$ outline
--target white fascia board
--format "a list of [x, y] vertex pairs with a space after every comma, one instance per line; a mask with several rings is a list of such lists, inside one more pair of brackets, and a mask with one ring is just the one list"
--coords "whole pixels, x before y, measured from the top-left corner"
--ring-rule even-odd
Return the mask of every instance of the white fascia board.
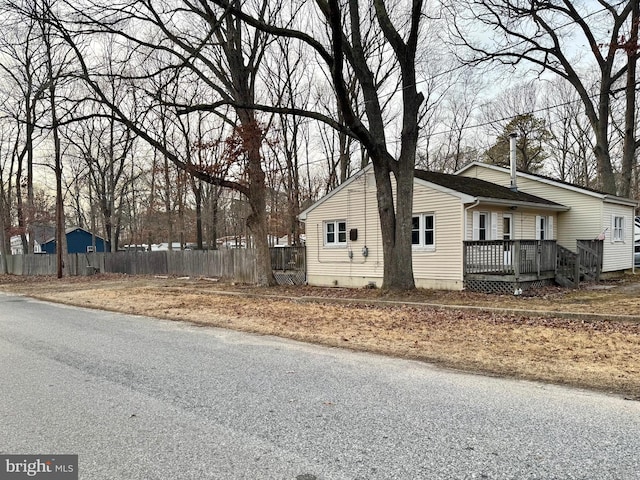
[[615, 196], [611, 195], [605, 195], [603, 200], [607, 203], [611, 203], [636, 208], [639, 206], [639, 202], [635, 200]]
[[454, 172], [454, 175], [459, 175], [465, 171], [470, 169], [470, 168], [478, 166], [487, 167], [491, 168], [494, 165], [483, 164], [485, 163], [474, 161], [467, 165]]
[[305, 222], [308, 214], [323, 203], [331, 198], [336, 194], [367, 173], [372, 169], [372, 164], [370, 163], [362, 169], [357, 172], [336, 188], [321, 198], [298, 215], [298, 220]]
[[559, 204], [555, 205], [543, 204], [533, 202], [517, 201], [484, 197], [478, 197], [477, 200], [481, 205], [510, 206], [514, 206], [533, 209], [549, 211], [556, 211], [561, 212], [568, 211], [572, 208]]

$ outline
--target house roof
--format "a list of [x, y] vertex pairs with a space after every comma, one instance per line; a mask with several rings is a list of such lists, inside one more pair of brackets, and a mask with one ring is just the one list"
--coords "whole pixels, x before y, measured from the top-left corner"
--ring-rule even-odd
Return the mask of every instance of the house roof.
[[464, 194], [486, 203], [493, 200], [499, 203], [527, 204], [560, 210], [565, 210], [569, 208], [555, 202], [533, 195], [518, 191], [514, 191], [509, 188], [490, 182], [476, 178], [421, 170], [415, 170], [415, 177], [421, 180], [447, 188]]
[[[475, 178], [420, 170], [415, 170], [415, 178], [419, 181], [426, 182], [437, 188], [450, 193], [456, 194], [462, 198], [463, 203], [470, 203], [477, 202], [487, 204], [529, 207], [555, 211], [565, 211], [571, 208], [549, 200], [522, 192], [513, 191], [508, 188], [486, 181]], [[359, 171], [333, 190], [299, 214], [300, 220], [305, 221], [310, 212], [373, 168], [370, 163], [363, 169]]]
[[[74, 226], [75, 227], [70, 227], [65, 230], [65, 235], [68, 235], [73, 232], [79, 230], [84, 232], [90, 235], [92, 235], [92, 233], [85, 229], [80, 227]], [[43, 245], [50, 242], [54, 242], [56, 240], [55, 235], [55, 227], [54, 230], [54, 236], [51, 237], [41, 244]], [[103, 237], [99, 235], [95, 235], [95, 237], [100, 239], [104, 241]]]
[[[602, 199], [604, 201], [637, 207], [638, 203], [636, 200], [620, 197], [589, 188], [580, 186], [546, 176], [518, 170], [516, 175], [518, 176], [535, 180], [551, 185]], [[501, 166], [488, 164], [480, 162], [472, 162], [456, 172], [456, 176], [474, 167], [480, 167], [498, 171], [510, 174], [510, 169]]]

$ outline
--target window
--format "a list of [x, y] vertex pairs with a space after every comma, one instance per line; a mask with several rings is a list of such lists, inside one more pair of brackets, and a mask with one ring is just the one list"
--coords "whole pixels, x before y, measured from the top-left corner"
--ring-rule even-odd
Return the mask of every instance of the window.
[[541, 240], [545, 240], [548, 235], [547, 230], [547, 218], [543, 216], [538, 216], [537, 219], [537, 239]]
[[339, 246], [346, 245], [347, 241], [347, 234], [346, 221], [342, 220], [338, 220], [336, 221], [331, 221], [325, 222], [325, 245], [330, 246]]
[[625, 224], [624, 217], [618, 216], [612, 216], [612, 242], [624, 242], [625, 238]]
[[482, 241], [487, 240], [493, 240], [497, 239], [498, 214], [495, 212], [483, 212], [473, 211], [472, 240], [478, 240]]
[[417, 216], [412, 216], [412, 245], [416, 247], [421, 247], [433, 249], [435, 248], [435, 220], [433, 214], [422, 214]]
[[553, 216], [536, 216], [536, 240], [553, 240]]
[[488, 216], [485, 212], [480, 212], [478, 220], [478, 240], [487, 240], [488, 238], [487, 232], [488, 226]]

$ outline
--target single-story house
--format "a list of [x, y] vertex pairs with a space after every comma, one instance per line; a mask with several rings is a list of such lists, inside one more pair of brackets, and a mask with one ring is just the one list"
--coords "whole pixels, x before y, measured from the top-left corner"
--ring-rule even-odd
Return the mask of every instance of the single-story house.
[[[80, 253], [105, 252], [105, 245], [109, 251], [109, 242], [104, 240], [103, 238], [79, 227], [71, 227], [66, 229], [67, 253]], [[56, 253], [56, 244], [55, 235], [40, 246], [43, 253], [52, 254]], [[93, 237], [95, 237], [95, 251], [94, 248]]]
[[[33, 247], [34, 253], [42, 253], [41, 244], [55, 234], [55, 227], [48, 225], [31, 225], [26, 235], [27, 241], [29, 241], [32, 236], [34, 245]], [[10, 238], [11, 252], [12, 255], [22, 255], [24, 252], [21, 235], [15, 235]]]
[[[603, 273], [622, 271], [633, 268], [634, 262], [634, 227], [635, 209], [639, 206], [637, 201], [600, 192], [539, 175], [517, 171], [516, 176], [518, 189], [571, 207], [566, 211], [559, 213], [556, 231], [558, 244], [576, 252], [578, 240], [599, 238], [603, 240]], [[456, 173], [461, 176], [480, 179], [504, 186], [510, 185], [511, 173], [508, 168], [477, 162], [473, 162]]]
[[[550, 198], [522, 188], [513, 188], [472, 175], [455, 175], [415, 170], [413, 209], [413, 266], [415, 283], [418, 287], [457, 290], [467, 289], [512, 292], [555, 281], [556, 275], [558, 233], [571, 230], [571, 226], [562, 225], [567, 213], [572, 211], [574, 205], [557, 197]], [[301, 213], [299, 218], [306, 223], [307, 281], [310, 285], [360, 287], [374, 284], [381, 287], [383, 278], [383, 256], [374, 177], [372, 167], [368, 166]], [[617, 216], [633, 218], [634, 201], [620, 199], [612, 211]], [[628, 262], [619, 269], [632, 268], [632, 257], [629, 253]], [[632, 235], [631, 230], [621, 232], [618, 227], [617, 235]], [[595, 235], [588, 234], [585, 239], [594, 239], [603, 231], [599, 230]]]

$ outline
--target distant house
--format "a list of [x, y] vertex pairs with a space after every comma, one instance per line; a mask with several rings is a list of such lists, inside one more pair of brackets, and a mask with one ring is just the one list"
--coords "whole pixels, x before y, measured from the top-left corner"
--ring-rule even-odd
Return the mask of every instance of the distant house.
[[[167, 242], [162, 242], [164, 243], [152, 244], [151, 247], [151, 251], [169, 251], [169, 243]], [[182, 250], [182, 246], [180, 242], [172, 242], [171, 245], [171, 250], [176, 251]]]
[[[68, 253], [89, 253], [94, 251], [92, 233], [80, 227], [71, 227], [66, 230], [67, 249]], [[52, 254], [56, 253], [56, 243], [55, 236], [41, 244], [42, 253]], [[95, 252], [105, 252], [105, 245], [109, 251], [109, 242], [104, 240], [101, 236], [95, 235]]]
[[[33, 244], [34, 253], [42, 253], [41, 244], [55, 235], [55, 227], [47, 225], [31, 225], [29, 228], [29, 232], [26, 233], [27, 243], [33, 236]], [[20, 235], [15, 235], [10, 238], [11, 250], [11, 255], [19, 255], [27, 253], [23, 251], [22, 239]]]

